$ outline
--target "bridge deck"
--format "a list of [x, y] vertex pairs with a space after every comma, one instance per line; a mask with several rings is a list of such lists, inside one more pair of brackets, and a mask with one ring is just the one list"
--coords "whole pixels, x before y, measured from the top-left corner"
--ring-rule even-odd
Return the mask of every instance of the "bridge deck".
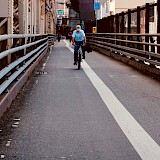
[[[73, 55], [70, 50], [73, 50], [68, 46], [65, 45], [69, 42], [62, 41], [56, 44], [48, 58], [36, 69], [37, 73], [43, 69], [45, 74], [33, 74], [21, 93], [16, 99], [7, 115], [4, 119], [2, 126], [0, 149], [0, 154], [5, 155], [6, 159], [51, 160], [57, 160], [61, 159], [72, 160], [108, 160], [153, 159], [160, 159], [160, 137], [159, 139], [160, 128], [159, 124], [160, 120], [160, 86], [158, 82], [149, 77], [145, 76], [131, 68], [123, 64], [96, 52], [86, 54], [86, 60], [82, 64], [83, 69], [79, 70], [73, 64]], [[20, 118], [20, 120], [14, 120], [14, 118]]]

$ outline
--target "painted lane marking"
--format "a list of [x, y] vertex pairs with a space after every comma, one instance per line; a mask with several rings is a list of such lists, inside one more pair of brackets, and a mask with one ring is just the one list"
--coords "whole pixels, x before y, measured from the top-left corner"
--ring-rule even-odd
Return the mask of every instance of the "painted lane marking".
[[[160, 160], [160, 147], [152, 138], [142, 127], [135, 119], [127, 110], [115, 96], [112, 92], [97, 75], [84, 60], [82, 64], [82, 67], [84, 71], [92, 83], [94, 87], [95, 87], [106, 106], [109, 110], [116, 121], [128, 139], [139, 155], [142, 159], [143, 160]], [[67, 43], [66, 47], [73, 53], [73, 49], [70, 47], [68, 43]]]
[[0, 158], [3, 159], [5, 158], [5, 155], [0, 155]]

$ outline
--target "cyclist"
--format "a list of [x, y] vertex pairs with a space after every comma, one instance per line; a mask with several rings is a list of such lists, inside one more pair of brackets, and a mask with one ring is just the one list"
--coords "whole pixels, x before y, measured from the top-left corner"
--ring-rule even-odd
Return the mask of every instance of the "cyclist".
[[[86, 37], [84, 31], [82, 30], [80, 25], [77, 25], [76, 28], [77, 29], [73, 32], [72, 37], [72, 45], [74, 45], [74, 65], [77, 65], [78, 58], [78, 54], [79, 44], [85, 45], [86, 43]], [[83, 50], [83, 46], [82, 49], [83, 55], [82, 59], [85, 59], [85, 51]]]

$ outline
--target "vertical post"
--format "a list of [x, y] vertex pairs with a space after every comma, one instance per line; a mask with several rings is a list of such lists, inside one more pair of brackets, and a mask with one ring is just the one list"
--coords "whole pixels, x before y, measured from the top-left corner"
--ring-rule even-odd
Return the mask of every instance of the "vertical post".
[[[140, 12], [140, 7], [138, 5], [137, 10], [137, 34], [140, 34], [140, 20], [141, 18], [140, 15], [141, 17]], [[141, 41], [142, 39], [142, 37], [141, 36], [137, 36], [137, 41]], [[141, 47], [141, 45], [139, 44], [137, 44], [137, 48], [140, 49]]]
[[24, 31], [25, 29], [24, 33], [27, 34], [28, 34], [28, 11], [29, 5], [28, 4], [28, 0], [25, 0], [24, 3], [24, 17], [25, 15], [24, 28], [25, 28]]
[[30, 1], [31, 8], [30, 12], [31, 11], [30, 23], [30, 26], [31, 34], [33, 34], [33, 0]]
[[29, 12], [30, 10], [29, 15], [29, 34], [32, 34], [32, 0], [29, 0]]
[[120, 32], [123, 33], [124, 33], [124, 12], [122, 12], [121, 17], [122, 15], [121, 22], [121, 28]]
[[44, 8], [44, 18], [45, 16], [44, 20], [45, 18], [44, 24], [45, 22], [44, 26], [45, 24], [45, 30], [44, 32], [46, 35], [47, 31], [47, 18], [46, 7], [47, 1], [45, 0], [44, 3], [45, 1]]
[[64, 17], [66, 17], [66, 10], [65, 5], [66, 7], [65, 2], [65, 0], [62, 2], [64, 3], [63, 6], [64, 13]]
[[[127, 33], [131, 33], [131, 11], [132, 10], [128, 9], [128, 28]], [[131, 38], [132, 37], [128, 36], [128, 40], [131, 40]], [[130, 43], [127, 43], [127, 46], [130, 46]]]
[[140, 7], [138, 5], [137, 10], [137, 33], [140, 33]]
[[[111, 30], [110, 26], [111, 28], [111, 16], [110, 16], [106, 18], [108, 18], [108, 24], [107, 22], [105, 29], [107, 27], [108, 28], [107, 31], [109, 34], [111, 32], [110, 28]], [[104, 21], [105, 23], [105, 18]], [[106, 30], [105, 31], [106, 33]]]
[[116, 14], [116, 33], [119, 33], [119, 14]]
[[[116, 28], [116, 33], [119, 33], [119, 14], [116, 14], [115, 16], [116, 20], [115, 18]], [[116, 34], [115, 39], [117, 39], [118, 36]], [[119, 44], [116, 40], [115, 42], [115, 44]]]
[[[104, 29], [104, 33], [109, 33], [110, 31], [109, 32], [110, 24], [110, 18], [112, 17], [107, 17], [106, 21], [104, 18], [104, 22], [105, 26]], [[105, 22], [106, 22], [106, 23], [105, 24]]]
[[[149, 16], [150, 8], [149, 3], [146, 3], [146, 7], [145, 20], [145, 33], [148, 34], [149, 32]], [[148, 43], [149, 43], [149, 36], [145, 36], [145, 42]], [[149, 45], [146, 45], [145, 47], [145, 51], [149, 51]], [[148, 57], [147, 55], [146, 59]]]
[[[114, 30], [114, 20], [115, 16], [113, 15], [111, 15], [111, 20], [110, 18], [111, 22], [110, 25], [111, 23], [110, 29], [111, 34], [112, 33], [116, 32]], [[111, 38], [115, 38], [116, 36], [111, 35]], [[111, 43], [115, 44], [115, 41], [111, 41]]]
[[110, 21], [111, 25], [110, 23], [110, 29], [111, 33], [114, 33], [114, 17], [115, 16], [111, 15], [111, 23]]
[[[121, 17], [121, 21], [120, 32], [123, 33], [124, 33], [124, 12], [122, 12]], [[125, 38], [125, 36], [121, 36], [121, 39], [124, 40]], [[121, 45], [125, 45], [125, 43], [123, 42], [121, 42]]]
[[[24, 0], [23, 3], [24, 1], [23, 7], [24, 5], [24, 20], [25, 18], [24, 23], [24, 33], [27, 34], [28, 34], [28, 11], [29, 5], [28, 4], [28, 0]], [[24, 55], [28, 54], [27, 53], [27, 49], [25, 47], [24, 51]], [[24, 40], [25, 42], [23, 43], [27, 44], [28, 38], [25, 38]], [[25, 64], [25, 61], [24, 62]]]
[[131, 11], [132, 10], [128, 9], [128, 33], [131, 33]]
[[41, 34], [44, 34], [45, 32], [45, 1], [43, 1], [41, 0], [41, 16], [43, 17], [43, 21], [42, 18], [40, 22], [41, 26]]
[[41, 6], [40, 2], [42, 1], [37, 0], [36, 4], [37, 2], [37, 14], [38, 12], [37, 17], [37, 31], [40, 35], [40, 30], [41, 24], [40, 26], [41, 16]]
[[38, 3], [36, 3], [36, 0], [34, 0], [34, 9], [33, 7], [34, 11], [34, 32], [36, 35], [37, 31], [37, 14], [38, 8], [37, 10], [38, 6]]
[[[160, 0], [157, 0], [157, 11], [158, 15], [157, 20], [157, 33], [160, 33]], [[157, 44], [160, 44], [160, 38], [158, 35], [157, 40]], [[159, 53], [160, 55], [160, 47], [157, 47], [157, 53]], [[158, 61], [160, 61], [159, 59]]]
[[18, 15], [19, 19], [18, 17], [19, 23], [19, 32], [20, 34], [24, 34], [24, 27], [25, 29], [24, 24], [24, 10], [23, 1], [25, 0], [18, 0]]
[[97, 15], [96, 13], [96, 18], [95, 22], [96, 32], [97, 34]]
[[[13, 0], [11, 0], [7, 3], [9, 3], [8, 8], [9, 6], [9, 10], [7, 11], [9, 11], [8, 16], [9, 14], [8, 21], [7, 28], [8, 26], [7, 31], [8, 29], [8, 34], [13, 34]], [[8, 47], [9, 50], [12, 46], [13, 40], [12, 39], [8, 39], [7, 41]], [[11, 54], [9, 54], [7, 59], [9, 60], [7, 60], [9, 65], [11, 62]]]

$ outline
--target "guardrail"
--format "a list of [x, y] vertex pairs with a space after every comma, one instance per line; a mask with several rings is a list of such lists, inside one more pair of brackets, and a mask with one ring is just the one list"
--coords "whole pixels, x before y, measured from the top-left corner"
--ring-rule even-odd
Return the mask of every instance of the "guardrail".
[[[109, 50], [113, 52], [118, 55], [120, 55], [124, 57], [126, 57], [131, 60], [136, 60], [134, 61], [139, 62], [151, 67], [160, 68], [160, 44], [157, 44], [157, 39], [160, 38], [160, 34], [133, 34], [115, 33], [99, 33], [95, 34], [87, 34], [87, 42], [92, 45], [100, 48]], [[145, 41], [147, 40], [148, 42]]]
[[[38, 35], [0, 35], [0, 95], [4, 93], [7, 89], [16, 79], [21, 74], [40, 56], [43, 52], [43, 51], [47, 49], [49, 44], [51, 44], [55, 41], [56, 37], [57, 36], [51, 35], [40, 35], [36, 34]], [[9, 45], [7, 47], [7, 44], [11, 44]]]

